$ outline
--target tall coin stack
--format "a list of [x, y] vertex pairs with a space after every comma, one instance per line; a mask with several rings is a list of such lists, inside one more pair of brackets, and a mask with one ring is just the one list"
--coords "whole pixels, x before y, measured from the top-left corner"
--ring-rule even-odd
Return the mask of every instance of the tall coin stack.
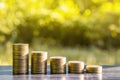
[[62, 74], [66, 73], [66, 57], [56, 56], [54, 57], [50, 57], [50, 66], [51, 74]]
[[69, 61], [68, 64], [68, 72], [71, 73], [77, 74], [85, 72], [84, 71], [84, 62], [78, 61]]
[[29, 70], [28, 66], [29, 68], [29, 57], [28, 59], [29, 55], [28, 52], [29, 54], [29, 45], [27, 44], [19, 43], [15, 43], [17, 44], [13, 44], [13, 74], [28, 74]]
[[47, 72], [47, 52], [41, 51], [32, 51], [31, 60], [31, 73], [34, 74], [46, 74]]

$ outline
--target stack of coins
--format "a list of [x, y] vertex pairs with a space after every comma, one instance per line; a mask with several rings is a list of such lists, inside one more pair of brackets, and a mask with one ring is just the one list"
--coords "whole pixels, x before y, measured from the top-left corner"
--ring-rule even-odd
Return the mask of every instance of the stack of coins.
[[50, 66], [51, 74], [62, 74], [66, 73], [66, 57], [56, 56], [52, 57], [50, 57]]
[[87, 65], [86, 68], [86, 72], [89, 73], [102, 73], [102, 66], [96, 65]]
[[28, 62], [29, 58], [28, 59], [29, 53], [28, 55], [29, 49], [29, 45], [28, 44], [16, 43], [18, 44], [13, 44], [13, 74], [28, 74], [29, 70], [28, 66], [29, 67], [28, 63], [29, 64]]
[[69, 61], [68, 64], [68, 72], [71, 73], [78, 74], [79, 73], [83, 73], [84, 71], [84, 62], [78, 61]]
[[47, 72], [47, 52], [41, 51], [32, 51], [31, 60], [31, 73], [34, 74], [46, 74]]

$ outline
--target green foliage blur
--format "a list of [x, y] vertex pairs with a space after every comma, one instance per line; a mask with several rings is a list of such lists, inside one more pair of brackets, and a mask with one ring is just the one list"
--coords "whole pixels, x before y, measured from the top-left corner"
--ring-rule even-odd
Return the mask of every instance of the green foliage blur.
[[0, 45], [4, 45], [9, 42], [23, 42], [31, 44], [35, 42], [36, 40], [41, 42], [42, 43], [46, 43], [54, 45], [71, 46], [80, 46], [84, 47], [95, 46], [105, 49], [113, 47], [115, 48], [120, 47], [120, 0], [0, 0]]

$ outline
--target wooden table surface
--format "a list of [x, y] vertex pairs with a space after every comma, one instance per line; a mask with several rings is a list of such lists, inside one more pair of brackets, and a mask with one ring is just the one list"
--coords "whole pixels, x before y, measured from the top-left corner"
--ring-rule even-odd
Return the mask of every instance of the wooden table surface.
[[39, 75], [41, 74], [37, 75], [30, 75], [32, 74], [26, 75], [12, 75], [12, 67], [10, 66], [0, 66], [0, 80], [120, 80], [120, 66], [103, 66], [103, 73], [101, 74], [90, 74], [86, 73], [82, 74], [67, 74], [69, 73], [65, 74], [50, 74], [50, 70], [48, 66], [48, 73], [44, 75]]

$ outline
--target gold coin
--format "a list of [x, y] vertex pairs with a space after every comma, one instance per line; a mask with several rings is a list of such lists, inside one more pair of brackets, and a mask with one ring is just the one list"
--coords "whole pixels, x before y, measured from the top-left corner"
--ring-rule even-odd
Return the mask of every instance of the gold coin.
[[54, 57], [50, 57], [50, 64], [53, 65], [65, 65], [66, 63], [66, 57], [56, 56]]
[[31, 73], [34, 74], [42, 74], [43, 72], [43, 74], [47, 72], [47, 52], [43, 51], [32, 51], [31, 58]]
[[13, 60], [19, 59], [20, 60], [24, 60], [29, 58], [27, 54], [27, 56], [20, 56], [16, 55], [18, 56], [13, 56]]
[[25, 59], [20, 60], [22, 59], [17, 59], [15, 60], [14, 58], [13, 63], [14, 65], [14, 63], [17, 64], [22, 64], [20, 65], [25, 64], [29, 63], [28, 62], [28, 59], [23, 60]]
[[31, 71], [31, 74], [46, 74], [48, 72], [44, 71]]
[[25, 44], [19, 43], [17, 44], [13, 44], [13, 55], [23, 55], [28, 54], [29, 50], [29, 48], [28, 44]]
[[28, 70], [13, 70], [13, 74], [27, 74], [28, 72]]
[[71, 73], [82, 73], [84, 70], [84, 62], [80, 61], [69, 61], [68, 64], [68, 72]]
[[21, 51], [29, 53], [28, 52], [29, 48], [29, 44], [17, 43], [15, 44], [13, 44], [13, 51]]
[[38, 69], [34, 68], [36, 69], [33, 68], [30, 70], [35, 71], [46, 71], [46, 68]]
[[60, 71], [56, 70], [52, 70], [51, 73], [52, 74], [65, 74], [67, 72], [64, 70], [58, 70]]
[[31, 63], [34, 64], [34, 63], [37, 64], [44, 62], [46, 63], [47, 61], [47, 52], [43, 51], [32, 51], [31, 59]]
[[31, 66], [34, 65], [38, 66], [36, 65], [42, 66], [43, 65], [47, 65], [47, 62], [37, 62], [39, 63], [35, 62], [33, 62], [32, 61]]
[[62, 74], [66, 73], [66, 57], [58, 56], [53, 56], [55, 57], [50, 57], [50, 65], [51, 73], [54, 74]]
[[34, 74], [43, 74], [47, 73], [47, 69], [45, 68], [31, 68], [31, 73]]
[[21, 65], [17, 64], [13, 64], [13, 68], [16, 67], [20, 67], [24, 68], [25, 66], [25, 68], [28, 67], [28, 64], [23, 64]]
[[32, 65], [31, 68], [38, 68], [36, 69], [43, 68], [47, 68], [47, 65]]
[[86, 72], [91, 73], [102, 73], [102, 66], [96, 65], [87, 65], [86, 68]]
[[30, 54], [28, 52], [16, 51], [14, 51], [13, 54], [13, 56], [28, 56]]
[[28, 71], [28, 69], [26, 68], [22, 68], [16, 69], [18, 68], [13, 68], [13, 71]]
[[32, 63], [38, 63], [36, 62], [41, 63], [46, 63], [47, 61], [47, 59], [31, 59]]
[[67, 72], [77, 74], [79, 73], [83, 73], [83, 70], [70, 70]]
[[47, 59], [47, 56], [48, 52], [42, 51], [32, 51], [32, 55], [30, 56], [35, 57], [46, 57]]
[[62, 69], [66, 68], [66, 66], [50, 66], [51, 69]]
[[66, 57], [56, 56], [54, 57], [50, 57], [50, 61], [53, 62], [58, 63], [56, 62], [62, 63], [66, 63]]

